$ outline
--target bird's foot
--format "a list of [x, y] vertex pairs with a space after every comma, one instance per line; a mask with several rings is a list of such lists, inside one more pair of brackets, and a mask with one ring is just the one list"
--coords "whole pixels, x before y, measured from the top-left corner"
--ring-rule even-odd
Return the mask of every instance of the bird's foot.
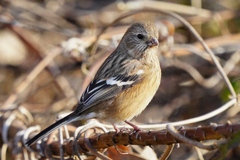
[[117, 132], [113, 135], [112, 139], [114, 143], [116, 143], [115, 139], [118, 134], [125, 131], [131, 131], [129, 129], [124, 127], [120, 128], [117, 128], [116, 125], [112, 124], [114, 128], [114, 130]]
[[119, 151], [116, 145], [116, 143], [117, 143], [115, 139], [118, 134], [125, 131], [131, 131], [129, 129], [124, 127], [120, 128], [117, 128], [116, 125], [112, 124], [116, 132], [113, 136], [112, 138], [114, 145], [114, 146], [118, 153], [123, 154], [129, 154], [127, 153], [123, 153]]

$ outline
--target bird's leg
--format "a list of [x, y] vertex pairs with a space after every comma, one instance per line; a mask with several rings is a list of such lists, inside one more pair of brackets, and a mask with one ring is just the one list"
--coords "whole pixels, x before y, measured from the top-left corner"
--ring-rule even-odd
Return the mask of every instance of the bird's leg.
[[127, 121], [123, 121], [126, 123], [132, 127], [133, 127], [134, 131], [132, 132], [136, 132], [135, 133], [143, 130], [141, 129], [136, 125], [126, 120]]
[[120, 133], [120, 129], [118, 128], [117, 127], [115, 124], [112, 124], [115, 131], [116, 131], [115, 135], [116, 134]]
[[[112, 124], [114, 129], [116, 132], [113, 136], [112, 139], [114, 143], [114, 147], [116, 142], [115, 140], [116, 136], [120, 133], [121, 130], [118, 128], [117, 127], [115, 124]], [[115, 146], [115, 148], [116, 148], [116, 147]]]

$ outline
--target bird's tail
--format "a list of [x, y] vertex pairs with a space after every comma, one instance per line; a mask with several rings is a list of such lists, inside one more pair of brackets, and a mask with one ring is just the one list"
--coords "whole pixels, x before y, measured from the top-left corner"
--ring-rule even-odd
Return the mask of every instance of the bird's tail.
[[26, 146], [29, 146], [36, 141], [37, 141], [47, 136], [54, 131], [67, 124], [75, 120], [76, 119], [75, 116], [75, 112], [72, 113], [65, 117], [59, 120], [42, 131], [31, 139], [26, 142]]

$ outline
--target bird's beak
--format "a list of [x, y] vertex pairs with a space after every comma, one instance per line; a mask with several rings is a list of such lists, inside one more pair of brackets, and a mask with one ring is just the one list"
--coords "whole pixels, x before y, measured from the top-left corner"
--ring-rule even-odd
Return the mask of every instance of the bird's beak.
[[148, 46], [151, 47], [159, 45], [159, 43], [157, 39], [157, 38], [154, 37], [152, 38], [148, 41]]

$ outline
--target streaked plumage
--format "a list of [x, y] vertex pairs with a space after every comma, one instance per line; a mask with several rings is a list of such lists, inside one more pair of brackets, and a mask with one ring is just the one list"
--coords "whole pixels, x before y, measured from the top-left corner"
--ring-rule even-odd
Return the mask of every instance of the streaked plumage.
[[27, 145], [31, 145], [35, 141], [41, 139], [62, 126], [76, 120], [95, 118], [97, 118], [114, 124], [119, 122], [131, 120], [135, 116], [141, 113], [149, 103], [155, 94], [160, 84], [161, 72], [159, 62], [157, 55], [158, 47], [158, 31], [152, 22], [144, 21], [133, 23], [126, 32], [115, 51], [108, 57], [99, 69], [94, 78], [84, 92], [75, 111], [66, 117], [58, 121], [44, 130], [27, 142]]

